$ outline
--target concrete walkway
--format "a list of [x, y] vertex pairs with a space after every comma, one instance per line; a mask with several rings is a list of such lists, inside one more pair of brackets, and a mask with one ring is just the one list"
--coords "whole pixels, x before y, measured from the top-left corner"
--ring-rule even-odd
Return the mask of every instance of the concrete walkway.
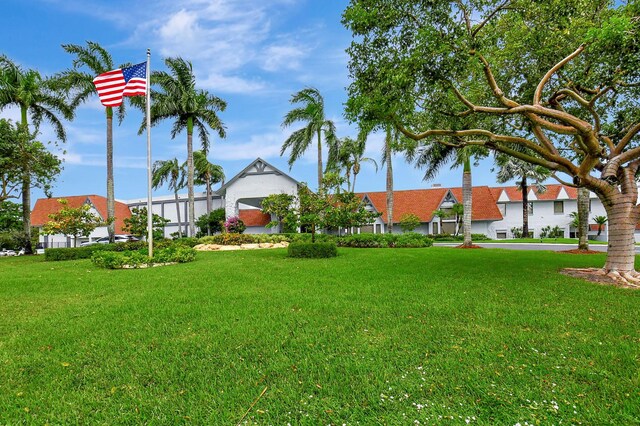
[[[495, 248], [513, 250], [536, 250], [559, 251], [564, 251], [573, 249], [577, 249], [577, 244], [559, 244], [537, 243], [486, 243], [482, 242], [478, 243], [473, 244], [486, 248]], [[605, 252], [607, 251], [608, 246], [603, 244], [590, 244], [589, 246], [590, 250]], [[433, 246], [455, 247], [461, 244], [461, 242], [435, 242]], [[640, 253], [640, 247], [636, 245], [636, 253]]]

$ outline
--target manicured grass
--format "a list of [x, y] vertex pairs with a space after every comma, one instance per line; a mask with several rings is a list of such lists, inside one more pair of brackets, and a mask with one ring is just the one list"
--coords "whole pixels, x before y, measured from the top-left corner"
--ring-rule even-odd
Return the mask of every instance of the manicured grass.
[[337, 259], [287, 259], [285, 250], [201, 253], [193, 263], [142, 270], [99, 270], [87, 260], [45, 263], [41, 257], [0, 258], [0, 424], [236, 424], [266, 386], [267, 390], [244, 420], [249, 424], [299, 425], [356, 424], [480, 424], [634, 424], [640, 422], [640, 292], [587, 283], [557, 274], [561, 267], [603, 266], [604, 255], [582, 256], [544, 252], [434, 248], [421, 249], [340, 249]]

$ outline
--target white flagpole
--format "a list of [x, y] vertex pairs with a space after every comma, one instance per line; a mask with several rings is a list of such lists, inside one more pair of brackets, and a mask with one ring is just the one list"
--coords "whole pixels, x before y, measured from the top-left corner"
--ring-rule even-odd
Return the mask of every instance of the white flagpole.
[[148, 244], [148, 255], [151, 259], [153, 256], [153, 222], [152, 199], [152, 168], [151, 157], [150, 114], [150, 105], [151, 101], [150, 96], [150, 49], [147, 49], [146, 80], [146, 116], [147, 138], [147, 155], [148, 189], [147, 211], [148, 219], [147, 223], [148, 229], [148, 234], [147, 238]]

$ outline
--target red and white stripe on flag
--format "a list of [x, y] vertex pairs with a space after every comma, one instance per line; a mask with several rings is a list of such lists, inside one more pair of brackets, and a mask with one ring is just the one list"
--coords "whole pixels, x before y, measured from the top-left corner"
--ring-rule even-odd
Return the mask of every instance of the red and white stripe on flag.
[[128, 68], [118, 69], [104, 73], [96, 77], [93, 81], [102, 105], [109, 107], [116, 107], [122, 104], [123, 96], [142, 96], [146, 95], [146, 63], [142, 63]]

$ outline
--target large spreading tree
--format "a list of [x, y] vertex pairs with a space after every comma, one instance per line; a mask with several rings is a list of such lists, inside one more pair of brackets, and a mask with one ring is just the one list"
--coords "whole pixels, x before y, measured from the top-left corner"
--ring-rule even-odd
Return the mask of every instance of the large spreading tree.
[[[635, 270], [634, 229], [640, 217], [636, 176], [640, 167], [640, 116], [638, 96], [640, 92], [640, 6], [637, 1], [621, 2], [597, 0], [551, 0], [540, 2], [517, 0], [468, 0], [429, 2], [413, 0], [352, 0], [343, 17], [343, 22], [355, 35], [349, 51], [349, 67], [353, 82], [349, 88], [348, 115], [354, 122], [379, 117], [392, 121], [408, 137], [425, 144], [439, 143], [454, 147], [482, 146], [552, 170], [559, 181], [591, 190], [598, 196], [606, 209], [610, 224], [608, 256], [603, 270], [597, 272], [634, 285], [640, 282], [640, 275]], [[522, 146], [536, 155], [523, 154]]]

